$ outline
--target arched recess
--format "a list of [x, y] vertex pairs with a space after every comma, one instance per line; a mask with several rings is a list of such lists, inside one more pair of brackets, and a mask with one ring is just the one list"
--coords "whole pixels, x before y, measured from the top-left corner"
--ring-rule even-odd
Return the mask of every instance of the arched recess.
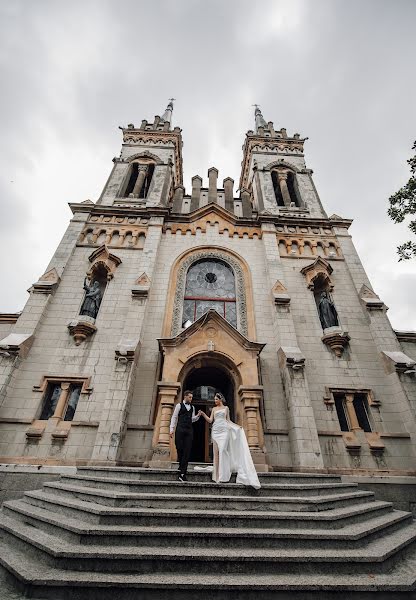
[[290, 206], [302, 207], [302, 200], [298, 185], [297, 175], [300, 171], [298, 168], [286, 161], [282, 160], [278, 160], [270, 163], [265, 169], [270, 171], [272, 183], [277, 205], [281, 207], [292, 207]]
[[247, 336], [251, 339], [256, 339], [252, 285], [250, 270], [248, 265], [243, 258], [229, 249], [213, 246], [200, 246], [186, 251], [177, 258], [171, 269], [169, 280], [168, 299], [166, 308], [163, 336], [176, 336], [182, 329], [182, 323], [183, 305], [187, 273], [192, 264], [204, 259], [212, 259], [222, 261], [230, 266], [234, 273], [236, 289], [237, 309], [237, 328], [242, 334]]
[[119, 197], [146, 198], [149, 193], [156, 165], [163, 164], [163, 161], [155, 155], [147, 151], [145, 152], [137, 153], [129, 157], [126, 161], [129, 165], [124, 179], [120, 189]]

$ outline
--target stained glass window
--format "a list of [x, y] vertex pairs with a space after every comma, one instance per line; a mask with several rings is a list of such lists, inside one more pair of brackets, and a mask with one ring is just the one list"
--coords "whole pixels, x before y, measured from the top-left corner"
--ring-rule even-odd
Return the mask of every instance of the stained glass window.
[[188, 270], [186, 282], [182, 323], [184, 324], [188, 321], [193, 322], [204, 314], [210, 309], [214, 309], [235, 327], [237, 327], [237, 316], [236, 301], [235, 280], [234, 273], [230, 266], [221, 261], [211, 259], [207, 259], [194, 263]]

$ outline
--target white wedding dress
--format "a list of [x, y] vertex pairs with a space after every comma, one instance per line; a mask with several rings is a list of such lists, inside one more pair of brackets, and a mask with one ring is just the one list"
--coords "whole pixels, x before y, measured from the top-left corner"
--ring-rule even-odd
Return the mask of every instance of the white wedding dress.
[[[227, 419], [227, 408], [215, 410], [212, 431], [212, 438], [214, 445], [213, 470], [212, 479], [216, 482], [228, 482], [233, 472], [237, 473], [236, 483], [251, 486], [257, 489], [261, 487], [252, 459], [244, 430], [240, 427]], [[219, 452], [216, 452], [215, 444], [216, 444]]]

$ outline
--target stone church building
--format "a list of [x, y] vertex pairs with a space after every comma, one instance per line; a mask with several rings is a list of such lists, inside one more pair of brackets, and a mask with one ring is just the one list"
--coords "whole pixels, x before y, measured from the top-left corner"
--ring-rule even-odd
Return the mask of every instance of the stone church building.
[[[316, 471], [335, 473], [371, 473], [414, 474], [416, 463], [416, 334], [392, 330], [383, 300], [374, 292], [348, 233], [352, 220], [325, 212], [304, 157], [304, 138], [266, 122], [257, 106], [255, 110], [255, 128], [245, 135], [240, 180], [227, 177], [221, 182], [216, 167], [209, 168], [207, 186], [201, 176], [195, 174], [189, 194], [183, 185], [182, 130], [172, 124], [172, 101], [161, 118], [122, 128], [122, 149], [96, 202], [71, 203], [72, 219], [44, 274], [30, 287], [28, 301], [21, 314], [0, 314], [0, 462], [13, 464], [169, 466], [177, 457], [168, 432], [172, 411], [185, 389], [193, 390], [195, 407], [210, 410], [216, 390], [223, 392], [233, 419], [244, 427], [257, 470]], [[202, 419], [196, 424], [191, 460], [204, 463], [213, 460], [208, 426]]]

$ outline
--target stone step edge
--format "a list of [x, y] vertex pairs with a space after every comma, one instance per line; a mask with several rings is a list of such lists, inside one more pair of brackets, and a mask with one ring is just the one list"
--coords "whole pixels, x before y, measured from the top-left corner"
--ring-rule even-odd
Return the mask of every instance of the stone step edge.
[[[210, 481], [206, 482], [200, 482], [190, 481], [186, 482], [186, 486], [181, 482], [177, 481], [142, 480], [120, 478], [98, 477], [68, 474], [61, 477], [60, 481], [65, 480], [84, 481], [88, 481], [118, 485], [136, 485], [141, 487], [152, 486], [164, 487], [162, 486], [187, 488], [192, 487], [206, 487], [216, 489], [224, 487], [228, 489], [241, 489], [245, 486], [241, 484], [231, 483], [222, 484]], [[330, 489], [357, 489], [359, 484], [355, 483], [332, 482], [334, 483], [318, 483], [314, 484], [310, 483], [302, 484], [304, 483], [293, 484], [283, 483], [279, 484], [275, 483], [270, 483], [262, 484], [262, 488], [256, 491], [261, 493], [261, 489], [277, 489], [288, 490], [286, 489], [301, 490]]]
[[399, 591], [408, 592], [416, 589], [416, 576], [408, 573], [385, 573], [377, 574], [355, 573], [350, 575], [302, 573], [300, 581], [297, 576], [284, 574], [263, 575], [259, 578], [244, 574], [210, 575], [175, 575], [162, 573], [157, 575], [138, 575], [127, 573], [102, 573], [83, 571], [63, 571], [48, 565], [47, 568], [15, 549], [11, 549], [0, 541], [0, 564], [24, 584], [34, 586], [88, 588], [123, 587], [146, 589], [239, 590], [303, 590], [376, 591]]
[[142, 526], [135, 528], [131, 526], [112, 525], [93, 525], [85, 522], [86, 527], [80, 527], [78, 520], [67, 517], [63, 520], [54, 517], [44, 509], [24, 503], [32, 508], [28, 511], [24, 506], [13, 504], [14, 501], [7, 501], [3, 504], [8, 510], [36, 520], [50, 524], [55, 527], [67, 530], [74, 534], [87, 537], [91, 535], [101, 536], [124, 535], [128, 536], [183, 537], [205, 537], [209, 536], [242, 538], [251, 537], [284, 539], [290, 538], [311, 540], [315, 539], [324, 540], [357, 541], [384, 529], [411, 519], [411, 513], [396, 510], [376, 517], [369, 517], [368, 521], [349, 525], [339, 530], [317, 529], [307, 529], [289, 528], [285, 529], [245, 528], [242, 532], [236, 528], [214, 527], [207, 526], [184, 531], [175, 526]]
[[225, 560], [229, 562], [301, 562], [334, 563], [347, 561], [351, 563], [361, 562], [378, 563], [383, 562], [412, 543], [416, 541], [416, 523], [392, 532], [380, 539], [370, 541], [362, 551], [357, 554], [357, 549], [348, 549], [338, 548], [319, 550], [319, 557], [314, 549], [279, 549], [275, 550], [248, 548], [245, 555], [244, 549], [221, 549], [193, 548], [191, 553], [188, 548], [183, 552], [178, 551], [177, 547], [152, 548], [136, 546], [117, 547], [117, 551], [111, 548], [111, 553], [106, 546], [85, 546], [78, 544], [72, 544], [40, 530], [33, 531], [33, 527], [0, 514], [0, 529], [53, 557], [61, 559], [72, 558], [110, 560], [152, 560], [156, 559], [182, 562], [203, 560], [209, 562], [218, 559]]
[[[329, 509], [325, 511], [311, 511], [307, 512], [295, 511], [252, 511], [248, 513], [244, 511], [217, 511], [196, 510], [184, 516], [191, 518], [200, 518], [201, 516], [209, 518], [217, 518], [223, 516], [227, 518], [238, 518], [253, 519], [258, 518], [266, 520], [279, 519], [310, 520], [321, 520], [330, 521], [344, 518], [349, 516], [372, 512], [381, 508], [393, 508], [392, 502], [374, 500], [374, 502], [338, 508]], [[133, 516], [137, 515], [172, 516], [173, 518], [184, 515], [183, 509], [172, 509], [129, 507], [113, 507], [92, 502], [71, 499], [44, 493], [43, 490], [26, 492], [22, 499], [31, 498], [59, 506], [65, 506], [81, 511], [103, 516]]]
[[[140, 467], [117, 467], [95, 466], [90, 466], [78, 466], [77, 471], [89, 470], [105, 472], [116, 472], [149, 473], [172, 474], [176, 474], [177, 469], [155, 469]], [[266, 478], [280, 477], [285, 478], [296, 477], [308, 479], [319, 478], [337, 479], [341, 480], [341, 475], [321, 473], [274, 472], [257, 472], [259, 479]], [[211, 472], [195, 470], [192, 468], [188, 470], [188, 475], [202, 475], [211, 478]], [[213, 466], [208, 464], [205, 466]]]
[[179, 494], [165, 494], [161, 495], [149, 493], [144, 493], [120, 492], [105, 490], [99, 488], [79, 487], [70, 485], [66, 485], [59, 482], [52, 481], [43, 483], [43, 488], [65, 491], [71, 493], [80, 494], [110, 498], [115, 500], [119, 499], [156, 500], [174, 500], [199, 501], [220, 501], [251, 503], [284, 503], [320, 505], [333, 501], [348, 500], [354, 498], [374, 497], [374, 492], [358, 490], [350, 493], [337, 495], [309, 497], [273, 496], [264, 497], [250, 496], [232, 496], [212, 495], [208, 494], [204, 495], [190, 494], [185, 495]]

